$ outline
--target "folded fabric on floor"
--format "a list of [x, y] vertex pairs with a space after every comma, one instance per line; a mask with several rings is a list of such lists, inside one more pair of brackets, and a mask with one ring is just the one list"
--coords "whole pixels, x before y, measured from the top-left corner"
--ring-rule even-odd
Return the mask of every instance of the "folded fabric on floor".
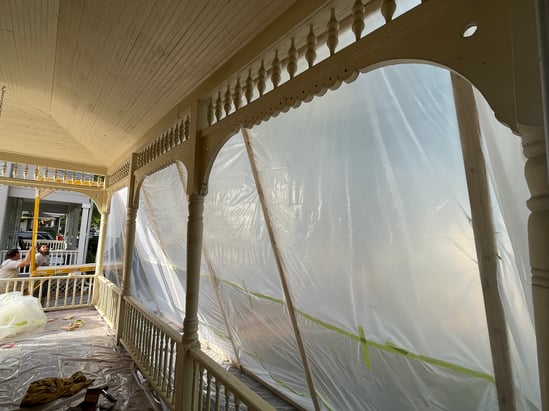
[[56, 377], [46, 378], [31, 382], [25, 395], [21, 403], [20, 407], [31, 407], [40, 404], [44, 404], [55, 400], [64, 396], [71, 396], [90, 385], [93, 381], [87, 378], [82, 372], [78, 371], [68, 378]]

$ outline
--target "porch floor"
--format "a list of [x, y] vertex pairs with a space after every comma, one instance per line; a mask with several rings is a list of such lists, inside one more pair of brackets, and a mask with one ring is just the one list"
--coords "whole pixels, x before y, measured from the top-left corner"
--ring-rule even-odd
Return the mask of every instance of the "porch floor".
[[[46, 313], [48, 321], [43, 327], [28, 333], [0, 340], [0, 411], [20, 410], [19, 405], [32, 381], [50, 377], [68, 378], [77, 371], [81, 371], [90, 379], [94, 380], [92, 386], [107, 384], [109, 392], [117, 401], [113, 410], [140, 411], [156, 411], [162, 409], [144, 388], [139, 375], [125, 349], [116, 346], [113, 331], [101, 318], [95, 309], [76, 309]], [[63, 397], [47, 404], [24, 410], [61, 411], [82, 402], [86, 389], [69, 398]], [[76, 320], [82, 320], [84, 325], [71, 331], [66, 331], [61, 328]], [[99, 405], [109, 406], [111, 403], [101, 395]]]
[[[69, 398], [64, 397], [44, 405], [30, 408], [20, 408], [19, 406], [31, 382], [48, 377], [57, 377], [68, 378], [77, 371], [81, 371], [90, 379], [94, 380], [92, 386], [108, 384], [108, 391], [117, 401], [113, 411], [159, 411], [166, 410], [145, 387], [144, 381], [125, 349], [116, 345], [114, 333], [94, 308], [79, 309], [47, 312], [48, 322], [42, 327], [31, 332], [0, 340], [0, 411], [26, 410], [33, 411], [63, 411], [80, 403], [85, 395], [86, 389]], [[246, 384], [279, 411], [298, 411], [294, 407], [252, 379], [231, 366], [212, 352], [208, 354], [232, 374]], [[71, 331], [62, 329], [74, 320], [82, 320], [84, 325]], [[112, 405], [104, 396], [100, 396], [99, 405], [107, 406]]]

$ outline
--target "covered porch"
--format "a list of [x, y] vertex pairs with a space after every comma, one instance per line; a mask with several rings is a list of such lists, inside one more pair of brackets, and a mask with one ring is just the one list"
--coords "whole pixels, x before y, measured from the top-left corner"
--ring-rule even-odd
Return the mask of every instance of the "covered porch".
[[[232, 409], [269, 410], [288, 406], [306, 410], [395, 409], [457, 409], [549, 410], [549, 197], [545, 95], [547, 88], [545, 11], [540, 2], [380, 0], [283, 2], [215, 1], [192, 5], [179, 3], [54, 1], [24, 3], [7, 1], [0, 39], [4, 58], [1, 64], [0, 135], [2, 139], [0, 185], [77, 192], [92, 198], [102, 215], [93, 274], [1, 279], [9, 291], [35, 290], [45, 311], [96, 310], [113, 332], [103, 338], [124, 349], [160, 407], [172, 410]], [[262, 398], [214, 360], [219, 353], [285, 400], [281, 406]]]

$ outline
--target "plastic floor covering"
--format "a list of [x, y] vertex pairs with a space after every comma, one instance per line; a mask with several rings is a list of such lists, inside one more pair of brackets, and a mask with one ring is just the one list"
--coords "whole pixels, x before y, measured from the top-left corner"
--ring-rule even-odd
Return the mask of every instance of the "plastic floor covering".
[[[19, 405], [32, 381], [52, 377], [68, 378], [77, 371], [83, 372], [87, 378], [95, 380], [90, 387], [108, 385], [108, 392], [117, 400], [111, 410], [144, 411], [158, 411], [164, 409], [142, 387], [140, 376], [136, 371], [128, 354], [123, 348], [116, 346], [113, 332], [94, 309], [77, 309], [79, 310], [57, 311], [47, 313], [48, 322], [37, 330], [0, 340], [0, 411], [22, 410], [63, 411], [82, 402], [86, 391], [85, 388], [70, 398], [63, 397], [46, 404], [30, 408], [20, 408]], [[97, 410], [108, 409], [113, 403], [101, 394]], [[69, 331], [62, 329], [72, 322], [81, 326]]]

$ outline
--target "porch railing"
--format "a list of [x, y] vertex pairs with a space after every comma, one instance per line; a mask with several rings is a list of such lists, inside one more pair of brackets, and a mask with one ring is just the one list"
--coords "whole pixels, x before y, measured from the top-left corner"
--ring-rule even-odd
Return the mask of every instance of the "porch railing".
[[[77, 265], [78, 254], [78, 250], [50, 250], [50, 266]], [[7, 250], [0, 250], [0, 261], [6, 261], [6, 256]], [[20, 274], [28, 274], [30, 271], [30, 265], [20, 269]], [[22, 259], [26, 257], [27, 250], [20, 250], [20, 256]]]
[[93, 307], [93, 299], [95, 279], [94, 275], [65, 275], [61, 276], [35, 277], [0, 279], [0, 290], [7, 292], [17, 291], [37, 297], [41, 303], [44, 311], [49, 311], [89, 307]]
[[122, 328], [120, 332], [120, 341], [148, 381], [170, 409], [175, 410], [175, 391], [182, 388], [175, 385], [175, 367], [177, 355], [181, 350], [182, 336], [179, 332], [167, 326], [158, 318], [147, 311], [138, 301], [131, 297], [124, 297], [124, 303], [126, 304], [125, 315], [122, 321]]
[[[38, 239], [37, 242], [39, 244], [47, 244], [50, 250], [50, 255], [52, 250], [65, 250], [67, 247], [67, 243], [63, 240], [54, 240]], [[32, 240], [28, 239], [21, 239], [22, 245], [25, 249], [29, 249], [30, 248], [32, 244]]]
[[[275, 409], [235, 377], [229, 373], [220, 365], [209, 357], [197, 347], [189, 350], [184, 361], [192, 361], [193, 374], [188, 376], [176, 374], [183, 372], [182, 367], [176, 367], [177, 357], [183, 355], [182, 333], [170, 327], [162, 320], [149, 312], [137, 301], [131, 297], [124, 297], [125, 308], [120, 331], [120, 341], [130, 354], [132, 358], [148, 381], [165, 403], [172, 410], [181, 410], [181, 405], [176, 406], [176, 392], [183, 389], [182, 384], [192, 384], [192, 411], [207, 410], [261, 410], [274, 411]], [[176, 385], [176, 375], [181, 384]]]
[[217, 411], [224, 410], [247, 410], [251, 411], [276, 410], [274, 408], [243, 383], [230, 374], [222, 367], [202, 351], [198, 348], [190, 348], [188, 357], [193, 363], [193, 398], [192, 402], [193, 406], [192, 410], [213, 410]]
[[[188, 350], [184, 361], [191, 361], [193, 373], [188, 376], [177, 374], [183, 372], [182, 367], [176, 367], [178, 356], [184, 355], [182, 333], [145, 309], [138, 301], [131, 297], [125, 297], [123, 301], [125, 305], [124, 316], [120, 333], [120, 341], [151, 386], [170, 410], [181, 410], [181, 405], [176, 403], [176, 392], [183, 389], [182, 384], [192, 384], [192, 411], [206, 410], [260, 410], [274, 411], [274, 408], [197, 347]], [[117, 325], [120, 290], [111, 282], [103, 276], [88, 275], [58, 275], [54, 276], [0, 279], [0, 290], [7, 292], [17, 291], [27, 294], [32, 294], [40, 300], [45, 311], [90, 307], [95, 305], [97, 310], [111, 327]], [[176, 379], [183, 382], [176, 385]]]
[[119, 288], [113, 283], [103, 276], [97, 276], [95, 280], [96, 293], [95, 294], [95, 301], [96, 309], [109, 326], [114, 329], [117, 329], [118, 325], [118, 307], [121, 293]]

